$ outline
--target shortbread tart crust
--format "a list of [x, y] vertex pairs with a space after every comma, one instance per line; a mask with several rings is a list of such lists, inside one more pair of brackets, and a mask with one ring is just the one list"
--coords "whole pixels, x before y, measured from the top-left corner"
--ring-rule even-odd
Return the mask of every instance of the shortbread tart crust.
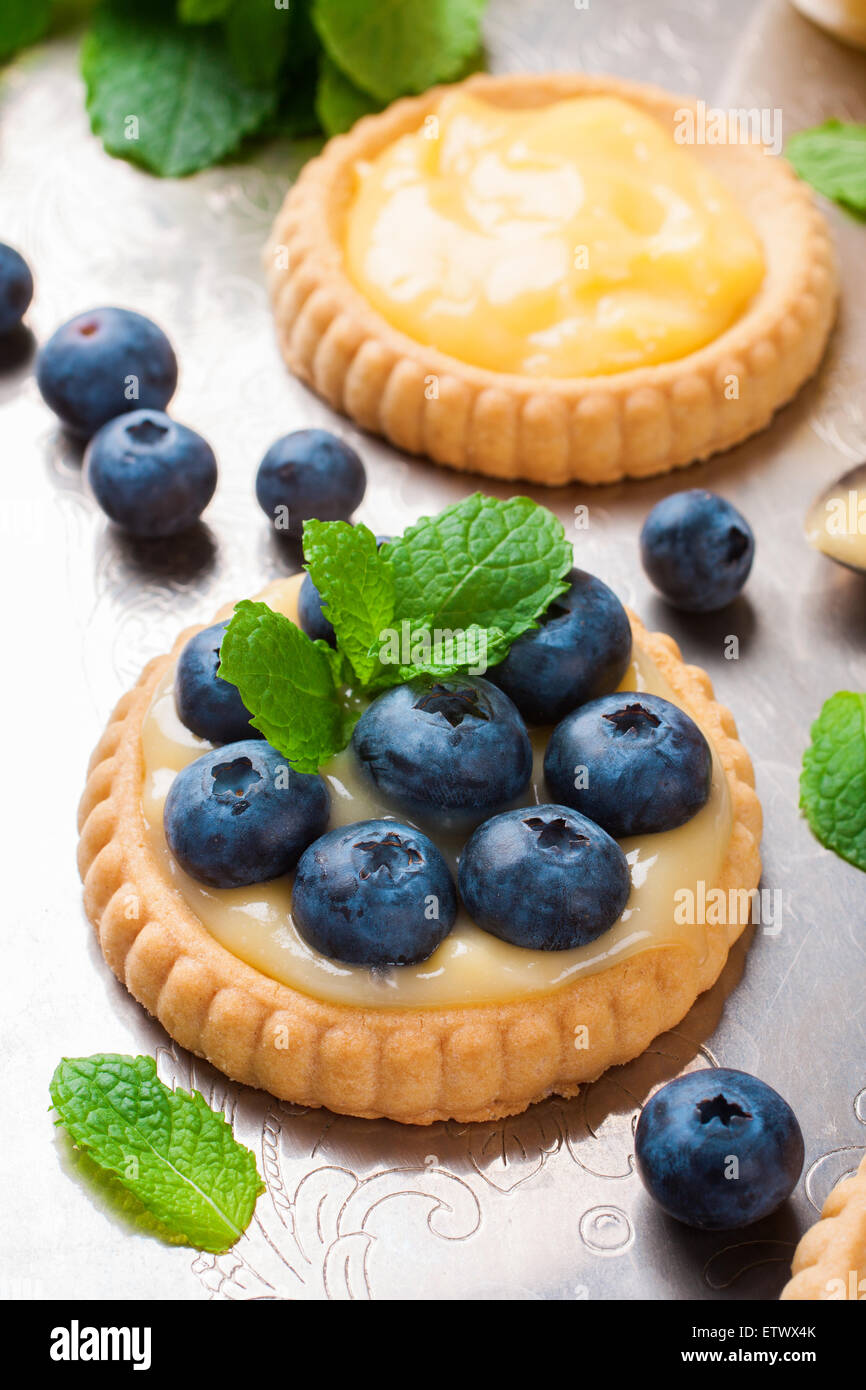
[[[272, 230], [265, 261], [280, 348], [290, 369], [341, 412], [400, 447], [457, 469], [554, 486], [577, 480], [598, 484], [662, 473], [731, 446], [762, 428], [818, 367], [836, 310], [836, 273], [829, 231], [808, 190], [784, 161], [750, 145], [690, 146], [733, 191], [761, 237], [767, 268], [764, 282], [745, 314], [715, 341], [679, 360], [604, 376], [566, 379], [534, 378], [477, 368], [417, 342], [390, 325], [351, 282], [344, 269], [340, 230], [352, 195], [354, 166], [420, 125], [452, 88], [438, 87], [359, 121], [348, 134], [331, 139], [320, 156], [307, 164], [286, 198]], [[613, 77], [563, 73], [471, 77], [463, 85], [475, 95], [510, 107], [538, 105], [581, 94], [612, 94], [636, 104], [670, 130], [678, 112], [695, 107], [695, 100]]]
[[[95, 926], [103, 954], [116, 975], [176, 1041], [238, 1081], [294, 1102], [364, 1117], [387, 1117], [406, 1123], [487, 1120], [518, 1112], [553, 1092], [568, 1097], [609, 1068], [641, 1054], [654, 1037], [678, 1024], [701, 992], [713, 985], [742, 926], [707, 925], [707, 955], [701, 963], [684, 945], [653, 948], [547, 994], [507, 1003], [436, 1009], [369, 1009], [324, 1002], [269, 978], [220, 946], [164, 875], [149, 846], [141, 802], [143, 777], [142, 724], [161, 676], [199, 626], [180, 634], [172, 652], [149, 662], [134, 689], [122, 696], [92, 757], [79, 812], [79, 862], [86, 910]], [[678, 696], [708, 732], [725, 770], [731, 795], [732, 833], [719, 885], [723, 890], [756, 888], [760, 874], [761, 809], [753, 787], [753, 770], [729, 710], [714, 701], [710, 679], [701, 668], [685, 665], [672, 638], [648, 631], [630, 614], [635, 645], [651, 657]], [[575, 1028], [587, 1027], [590, 1048], [575, 1049]]]
[[835, 1301], [854, 1298], [858, 1300], [866, 1298], [866, 1156], [863, 1157], [857, 1173], [836, 1185], [825, 1202], [821, 1219], [807, 1231], [798, 1244], [792, 1264], [792, 1277], [780, 1294], [781, 1300]]

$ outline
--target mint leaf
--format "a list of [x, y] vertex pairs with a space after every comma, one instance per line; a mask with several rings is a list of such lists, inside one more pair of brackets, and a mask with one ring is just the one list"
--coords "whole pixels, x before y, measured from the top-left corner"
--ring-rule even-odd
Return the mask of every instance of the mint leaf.
[[218, 675], [236, 686], [244, 703], [254, 717], [252, 723], [298, 772], [315, 773], [321, 763], [346, 745], [352, 721], [339, 699], [335, 676], [337, 656], [324, 642], [314, 642], [283, 615], [273, 611], [264, 603], [245, 600], [237, 604], [221, 645]]
[[320, 63], [315, 102], [316, 111], [320, 124], [328, 136], [342, 133], [351, 128], [359, 118], [380, 109], [380, 104], [356, 86], [327, 55], [323, 54]]
[[182, 23], [199, 24], [205, 24], [221, 18], [227, 11], [233, 0], [178, 0], [178, 17]]
[[563, 579], [573, 564], [573, 554], [560, 521], [547, 509], [526, 498], [516, 497], [503, 501], [476, 493], [432, 518], [424, 517], [397, 539], [384, 546], [381, 553], [394, 569], [396, 615], [440, 629], [469, 628], [473, 625], [500, 630], [508, 643], [532, 626], [554, 598], [568, 587]]
[[479, 46], [481, 19], [487, 0], [392, 0], [386, 4], [371, 4], [369, 0], [314, 0], [312, 17], [326, 51], [352, 83], [383, 103], [407, 92], [420, 92], [437, 82], [455, 78]]
[[794, 134], [786, 144], [785, 154], [799, 176], [827, 197], [840, 203], [862, 217], [866, 217], [866, 124], [843, 123], [837, 119], [831, 119], [816, 127]]
[[51, 1100], [60, 1123], [100, 1169], [121, 1183], [165, 1229], [196, 1248], [222, 1254], [236, 1242], [250, 1222], [258, 1195], [264, 1190], [252, 1152], [237, 1142], [223, 1114], [213, 1111], [198, 1092], [172, 1091], [159, 1080], [153, 1058], [106, 1054], [60, 1061], [50, 1083]]
[[394, 616], [394, 581], [390, 565], [378, 551], [375, 535], [363, 524], [309, 520], [304, 523], [303, 539], [306, 567], [323, 601], [323, 611], [334, 627], [338, 647], [348, 660], [359, 681], [367, 686], [381, 669], [376, 650], [382, 630], [392, 625]]
[[169, 18], [149, 17], [135, 11], [104, 9], [97, 11], [83, 45], [81, 65], [87, 91], [87, 107], [94, 133], [100, 136], [108, 152], [140, 164], [159, 175], [177, 177], [211, 165], [231, 153], [277, 109], [275, 88], [252, 85], [241, 78], [228, 54], [222, 33], [216, 27], [178, 26]]
[[862, 870], [866, 871], [866, 694], [843, 691], [835, 694], [826, 701], [811, 730], [811, 745], [805, 750], [800, 781], [800, 805], [814, 834], [821, 843]]
[[290, 10], [276, 9], [272, 0], [233, 0], [225, 18], [225, 31], [228, 50], [240, 76], [252, 84], [274, 83], [287, 53], [292, 33], [292, 11], [299, 7], [295, 0]]
[[476, 623], [453, 635], [453, 643], [449, 646], [448, 636], [426, 624], [417, 625], [404, 622], [396, 630], [393, 638], [389, 636], [379, 646], [379, 660], [397, 673], [394, 683], [408, 681], [420, 676], [442, 678], [467, 670], [480, 675], [489, 667], [497, 664], [505, 657], [510, 643], [500, 628], [481, 628]]
[[47, 28], [51, 16], [52, 0], [4, 0], [0, 12], [0, 61], [4, 60], [41, 37]]

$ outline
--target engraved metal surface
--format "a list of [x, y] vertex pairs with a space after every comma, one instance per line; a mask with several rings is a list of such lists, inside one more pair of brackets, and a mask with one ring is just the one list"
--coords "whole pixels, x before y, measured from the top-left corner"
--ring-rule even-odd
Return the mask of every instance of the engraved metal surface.
[[[785, 1280], [792, 1247], [838, 1177], [855, 1167], [866, 1141], [866, 879], [814, 842], [797, 811], [798, 759], [822, 700], [834, 690], [866, 685], [866, 582], [808, 551], [800, 522], [814, 493], [866, 452], [865, 227], [831, 209], [846, 287], [841, 321], [821, 375], [758, 439], [673, 479], [538, 494], [571, 525], [575, 505], [588, 504], [590, 527], [574, 534], [578, 563], [600, 574], [655, 627], [667, 629], [712, 676], [755, 760], [766, 819], [764, 887], [781, 895], [782, 919], [757, 928], [733, 952], [723, 977], [675, 1031], [568, 1103], [553, 1099], [503, 1123], [409, 1129], [291, 1107], [235, 1085], [173, 1045], [109, 974], [82, 914], [74, 862], [74, 815], [87, 757], [118, 694], [179, 629], [296, 565], [271, 536], [251, 494], [256, 461], [277, 434], [307, 424], [337, 428], [362, 448], [371, 484], [359, 516], [378, 532], [390, 532], [466, 493], [474, 481], [411, 459], [354, 430], [285, 374], [274, 345], [259, 265], [260, 247], [300, 155], [283, 144], [255, 150], [246, 160], [178, 182], [161, 182], [107, 157], [87, 129], [72, 43], [64, 39], [26, 55], [1, 79], [0, 236], [25, 250], [38, 280], [29, 324], [40, 341], [70, 313], [107, 302], [152, 312], [177, 345], [183, 376], [172, 412], [208, 436], [220, 458], [221, 484], [205, 520], [186, 545], [138, 546], [111, 533], [82, 487], [79, 453], [59, 434], [37, 394], [25, 340], [0, 363], [0, 515], [4, 569], [7, 833], [4, 986], [4, 1095], [2, 1295], [10, 1297], [333, 1298], [774, 1298]], [[592, 1], [587, 9], [565, 0], [492, 0], [486, 28], [492, 68], [587, 67], [652, 80], [723, 105], [781, 107], [786, 132], [832, 114], [866, 118], [866, 60], [814, 29], [782, 0]], [[164, 1079], [196, 1086], [228, 1112], [239, 1136], [255, 1150], [268, 1187], [246, 1236], [223, 1258], [165, 1246], [132, 1227], [78, 1174], [76, 1159], [47, 1114], [47, 1083], [58, 1058], [100, 1051], [154, 1052]], [[682, 1069], [741, 1066], [776, 1086], [796, 1108], [807, 1140], [806, 1170], [792, 1202], [774, 1217], [736, 1235], [707, 1235], [677, 1227], [648, 1202], [633, 1171], [632, 1135], [639, 1108], [651, 1090]], [[716, 486], [749, 515], [758, 533], [758, 557], [747, 595], [724, 614], [700, 620], [673, 613], [651, 593], [638, 564], [637, 531], [648, 506], [675, 487]], [[728, 634], [739, 637], [739, 660], [723, 657]]]

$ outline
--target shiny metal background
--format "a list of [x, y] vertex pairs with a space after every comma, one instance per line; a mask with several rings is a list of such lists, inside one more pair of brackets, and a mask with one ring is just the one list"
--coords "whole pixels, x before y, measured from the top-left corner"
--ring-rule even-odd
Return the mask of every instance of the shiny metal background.
[[[4, 847], [2, 1246], [0, 1293], [7, 1297], [342, 1298], [732, 1299], [777, 1296], [794, 1244], [839, 1176], [854, 1167], [866, 1143], [866, 878], [819, 847], [798, 815], [798, 766], [811, 721], [830, 692], [866, 683], [866, 582], [808, 551], [800, 518], [819, 487], [866, 453], [866, 226], [831, 208], [845, 284], [841, 322], [822, 373], [761, 437], [681, 476], [593, 491], [579, 486], [538, 495], [572, 526], [574, 505], [589, 504], [590, 527], [574, 533], [578, 563], [600, 574], [653, 625], [672, 632], [688, 658], [708, 667], [754, 758], [766, 817], [765, 886], [782, 894], [782, 921], [734, 950], [722, 982], [639, 1061], [611, 1073], [573, 1102], [548, 1101], [513, 1121], [415, 1130], [294, 1108], [234, 1085], [172, 1044], [109, 974], [82, 913], [74, 857], [74, 813], [88, 754], [117, 696], [180, 629], [295, 565], [270, 534], [251, 492], [262, 450], [280, 433], [311, 423], [338, 429], [362, 449], [371, 480], [360, 518], [386, 533], [465, 494], [474, 481], [408, 458], [342, 422], [286, 374], [275, 349], [259, 265], [260, 249], [300, 153], [279, 143], [182, 182], [159, 181], [107, 157], [87, 129], [72, 40], [58, 40], [23, 57], [1, 79], [0, 236], [25, 250], [38, 280], [29, 323], [40, 341], [70, 313], [107, 302], [151, 312], [173, 337], [183, 370], [173, 412], [209, 437], [221, 462], [220, 490], [188, 545], [138, 546], [111, 532], [82, 488], [79, 453], [60, 435], [37, 394], [30, 363], [7, 351], [0, 373], [0, 534], [4, 573]], [[782, 0], [591, 1], [588, 10], [566, 0], [492, 0], [486, 30], [492, 69], [603, 69], [702, 94], [710, 104], [781, 107], [787, 133], [829, 115], [866, 117], [866, 60], [815, 30]], [[164, 1246], [134, 1229], [89, 1183], [48, 1113], [47, 1082], [59, 1057], [99, 1051], [156, 1052], [164, 1079], [201, 1088], [255, 1151], [268, 1188], [247, 1235], [223, 1258]], [[775, 1217], [739, 1235], [701, 1235], [670, 1223], [646, 1198], [632, 1167], [633, 1123], [649, 1090], [682, 1070], [725, 1064], [756, 1072], [792, 1102], [807, 1138], [807, 1166], [792, 1203]], [[758, 533], [758, 557], [746, 596], [725, 614], [697, 619], [675, 614], [651, 594], [638, 563], [637, 531], [648, 506], [675, 487], [700, 484], [719, 489], [745, 511]], [[739, 660], [722, 656], [727, 635], [739, 636]]]

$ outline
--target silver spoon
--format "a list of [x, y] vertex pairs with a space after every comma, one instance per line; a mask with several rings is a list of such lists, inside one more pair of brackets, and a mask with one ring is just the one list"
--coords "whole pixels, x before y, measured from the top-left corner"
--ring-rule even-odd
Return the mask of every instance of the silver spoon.
[[805, 534], [809, 544], [836, 562], [859, 573], [866, 573], [866, 460], [844, 474], [826, 489], [813, 501], [806, 515]]

